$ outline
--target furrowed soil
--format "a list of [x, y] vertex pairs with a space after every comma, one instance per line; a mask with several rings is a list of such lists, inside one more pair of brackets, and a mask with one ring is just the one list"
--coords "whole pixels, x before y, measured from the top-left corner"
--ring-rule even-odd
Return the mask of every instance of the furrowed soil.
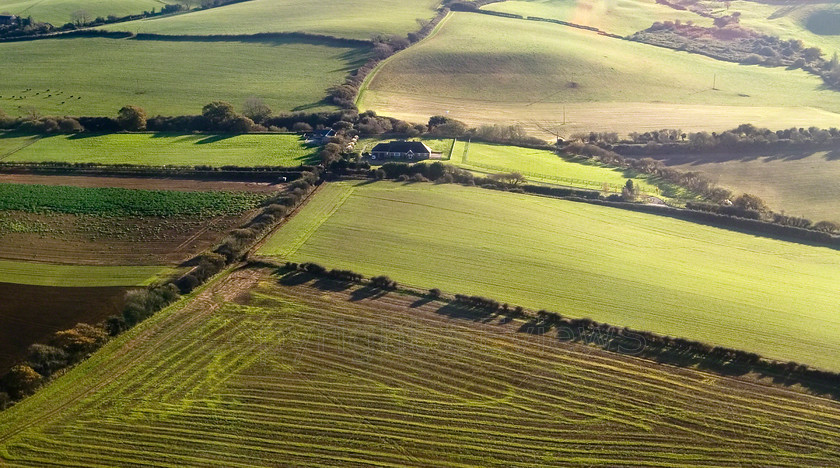
[[278, 278], [266, 270], [244, 269], [227, 274], [115, 340], [37, 394], [0, 415], [0, 457], [7, 466], [68, 464], [138, 466], [216, 466], [241, 467], [289, 465], [320, 466], [547, 466], [551, 465], [662, 466], [833, 466], [840, 460], [840, 406], [837, 402], [754, 381], [665, 366], [569, 341], [556, 335], [529, 333], [526, 324], [412, 296], [297, 276]]

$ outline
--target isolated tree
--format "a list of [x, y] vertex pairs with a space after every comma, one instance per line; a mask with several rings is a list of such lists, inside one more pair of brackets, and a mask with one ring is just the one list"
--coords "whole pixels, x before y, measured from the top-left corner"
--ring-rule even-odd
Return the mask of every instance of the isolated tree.
[[27, 360], [30, 366], [37, 372], [43, 375], [47, 376], [51, 374], [55, 371], [67, 365], [68, 361], [68, 354], [63, 350], [52, 346], [41, 344], [33, 344], [28, 349], [28, 355]]
[[21, 364], [15, 366], [7, 373], [3, 379], [4, 386], [14, 398], [21, 398], [33, 392], [42, 379], [42, 376], [29, 366]]
[[78, 133], [84, 130], [83, 126], [80, 124], [78, 120], [69, 117], [65, 117], [58, 121], [59, 130], [64, 133]]
[[262, 101], [262, 99], [255, 97], [253, 97], [246, 100], [243, 106], [243, 115], [257, 123], [261, 123], [272, 116], [272, 109]]
[[293, 131], [301, 133], [310, 132], [313, 130], [312, 126], [305, 122], [296, 122], [292, 127]]
[[90, 14], [85, 10], [81, 9], [74, 11], [71, 15], [71, 21], [76, 27], [81, 27], [89, 23], [91, 19]]
[[245, 116], [238, 115], [227, 121], [225, 129], [230, 131], [234, 133], [247, 133], [254, 129], [255, 125], [253, 120]]
[[125, 106], [119, 110], [117, 119], [119, 124], [124, 130], [131, 131], [141, 131], [146, 129], [147, 121], [145, 110], [140, 107], [128, 105], [130, 106]]
[[511, 172], [509, 173], [505, 173], [493, 174], [488, 177], [493, 180], [509, 186], [514, 187], [526, 181], [525, 177], [521, 174], [517, 172]]
[[753, 210], [761, 213], [765, 213], [769, 211], [769, 208], [765, 202], [758, 196], [750, 194], [743, 194], [735, 199], [733, 202], [733, 206], [745, 210]]
[[222, 101], [214, 101], [204, 106], [202, 110], [202, 115], [205, 117], [212, 128], [217, 129], [223, 128], [232, 120], [237, 117], [237, 115], [232, 104]]
[[635, 201], [639, 194], [639, 189], [634, 183], [632, 179], [628, 179], [625, 185], [622, 189], [622, 198], [626, 201]]
[[818, 231], [830, 233], [835, 233], [840, 231], [840, 224], [835, 223], [830, 221], [821, 221], [814, 224], [813, 228]]
[[76, 356], [88, 353], [93, 351], [102, 345], [107, 339], [107, 334], [104, 329], [87, 324], [80, 323], [71, 329], [56, 332], [53, 336], [51, 344], [65, 351], [72, 356]]

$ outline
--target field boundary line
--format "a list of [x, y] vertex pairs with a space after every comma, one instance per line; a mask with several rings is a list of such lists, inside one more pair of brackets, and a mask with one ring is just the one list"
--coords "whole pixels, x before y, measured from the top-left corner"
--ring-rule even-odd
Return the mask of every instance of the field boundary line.
[[451, 9], [446, 15], [435, 27], [428, 35], [416, 43], [390, 56], [378, 63], [364, 79], [360, 87], [354, 102], [359, 111], [365, 110], [360, 107], [364, 94], [368, 89], [370, 84], [375, 78], [383, 66], [390, 62], [395, 57], [399, 56], [401, 52], [406, 51], [423, 43], [437, 35], [444, 25], [453, 15]]
[[309, 193], [303, 201], [297, 205], [297, 207], [285, 216], [275, 227], [271, 229], [257, 242], [252, 246], [246, 254], [246, 258], [257, 252], [265, 243], [269, 239], [280, 229], [300, 212], [310, 201], [315, 195], [321, 191], [325, 184], [322, 183]]
[[302, 235], [297, 236], [291, 243], [290, 249], [286, 250], [280, 254], [281, 258], [293, 255], [314, 235], [314, 233], [340, 209], [355, 191], [355, 187], [350, 187], [340, 195], [339, 199], [330, 209], [326, 216], [324, 216], [317, 220], [314, 224], [303, 230]]
[[[149, 323], [144, 327], [135, 328], [138, 331], [121, 343], [113, 345], [117, 347], [115, 350], [103, 351], [114, 339], [94, 353], [99, 354], [108, 352], [112, 354], [110, 361], [128, 356], [128, 361], [117, 365], [115, 372], [111, 372], [94, 384], [69, 397], [67, 400], [43, 414], [22, 424], [8, 433], [0, 434], [0, 442], [5, 442], [61, 412], [75, 403], [96, 393], [114, 382], [131, 369], [135, 364], [155, 351], [155, 347], [147, 347], [131, 358], [130, 353], [146, 343], [153, 337], [160, 342], [164, 342], [210, 314], [219, 306], [214, 300], [215, 294], [208, 298], [203, 296], [222, 288], [223, 283], [230, 282], [230, 276], [241, 270], [239, 265], [233, 265], [222, 271], [218, 277], [202, 286], [195, 294], [185, 296], [152, 316], [161, 314], [160, 319]], [[200, 300], [198, 313], [186, 315], [186, 320], [179, 322], [173, 327], [166, 327], [171, 324], [167, 321], [177, 314]], [[79, 366], [90, 365], [87, 358], [71, 368], [58, 378], [64, 377]], [[164, 332], [163, 336], [155, 336], [158, 332]], [[56, 382], [49, 382], [50, 386]]]
[[34, 139], [17, 148], [14, 149], [4, 154], [0, 155], [0, 161], [4, 160], [9, 157], [18, 152], [40, 141], [45, 136], [41, 135], [36, 135]]

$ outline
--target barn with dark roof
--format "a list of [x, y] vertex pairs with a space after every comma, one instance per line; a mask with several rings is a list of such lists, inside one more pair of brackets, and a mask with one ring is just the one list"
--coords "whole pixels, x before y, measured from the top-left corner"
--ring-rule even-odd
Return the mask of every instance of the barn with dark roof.
[[394, 141], [390, 142], [377, 144], [371, 151], [371, 159], [377, 160], [386, 159], [404, 159], [408, 160], [429, 159], [432, 154], [432, 150], [426, 145], [419, 141]]

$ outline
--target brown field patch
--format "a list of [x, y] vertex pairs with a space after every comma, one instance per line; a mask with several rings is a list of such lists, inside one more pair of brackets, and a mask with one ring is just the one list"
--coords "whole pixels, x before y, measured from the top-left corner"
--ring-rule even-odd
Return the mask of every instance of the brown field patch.
[[45, 263], [92, 265], [141, 265], [178, 264], [211, 247], [222, 240], [228, 232], [244, 224], [256, 214], [258, 210], [252, 210], [235, 216], [159, 218], [155, 217], [107, 217], [86, 215], [48, 214], [36, 214], [20, 212], [0, 212], [0, 259], [34, 261]]
[[118, 287], [79, 288], [69, 287], [48, 287], [0, 283], [0, 352], [0, 375], [12, 365], [25, 357], [27, 347], [34, 343], [47, 341], [50, 335], [57, 331], [70, 328], [79, 323], [95, 324], [120, 310], [124, 303], [126, 288]]
[[263, 193], [270, 193], [280, 189], [279, 185], [255, 182], [204, 180], [184, 178], [123, 177], [93, 176], [42, 175], [38, 174], [0, 174], [0, 183], [34, 184], [84, 187], [88, 188], [109, 187], [132, 189], [186, 191], [241, 191]]

